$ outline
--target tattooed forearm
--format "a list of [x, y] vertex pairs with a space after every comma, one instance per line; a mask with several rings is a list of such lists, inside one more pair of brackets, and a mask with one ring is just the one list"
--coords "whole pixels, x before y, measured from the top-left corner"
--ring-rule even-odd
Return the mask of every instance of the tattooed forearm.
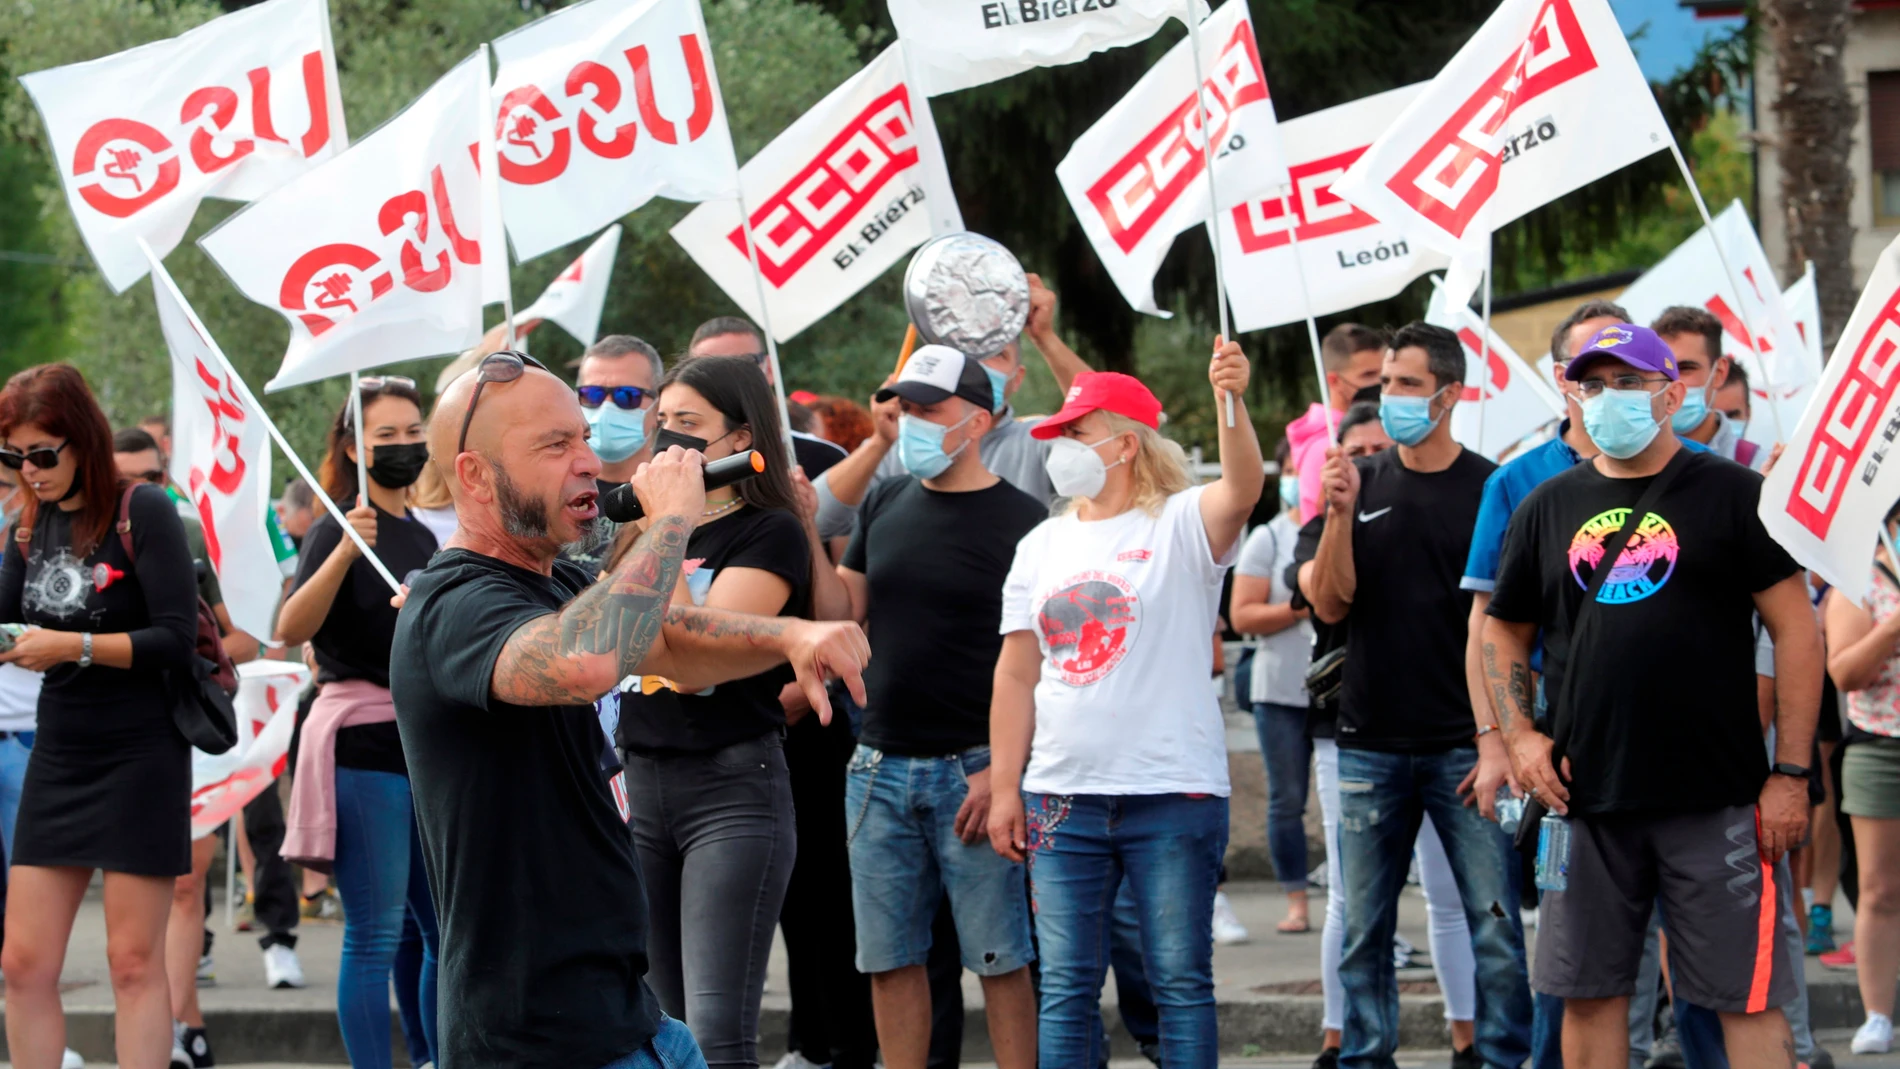
[[1518, 727], [1532, 722], [1533, 714], [1528, 666], [1521, 660], [1511, 658], [1507, 668], [1500, 663], [1499, 652], [1494, 642], [1487, 641], [1482, 644], [1482, 658], [1485, 675], [1490, 687], [1491, 698], [1501, 729], [1509, 732]]
[[665, 615], [665, 624], [679, 628], [688, 634], [709, 639], [723, 639], [731, 637], [741, 637], [757, 643], [780, 636], [784, 633], [785, 620], [781, 618], [754, 616], [688, 606], [670, 606]]
[[619, 680], [636, 671], [647, 656], [667, 614], [667, 604], [678, 577], [692, 524], [682, 515], [658, 516], [612, 573], [579, 595], [559, 613], [524, 624], [508, 641], [496, 665], [491, 689], [498, 698], [519, 705], [574, 704], [593, 701]]

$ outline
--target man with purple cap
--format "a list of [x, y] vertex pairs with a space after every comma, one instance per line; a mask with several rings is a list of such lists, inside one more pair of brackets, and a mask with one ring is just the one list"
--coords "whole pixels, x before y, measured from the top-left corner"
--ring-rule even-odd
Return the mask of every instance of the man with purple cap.
[[847, 772], [845, 811], [850, 815], [849, 854], [858, 969], [869, 976], [880, 1048], [891, 1069], [923, 1069], [931, 1037], [931, 995], [926, 967], [939, 900], [948, 897], [963, 966], [981, 977], [993, 1050], [999, 1066], [1026, 1069], [1035, 1062], [1036, 1006], [1028, 968], [1034, 957], [1023, 865], [999, 856], [988, 843], [991, 690], [1002, 639], [1003, 590], [1020, 540], [1048, 516], [1047, 508], [988, 469], [980, 441], [993, 428], [999, 399], [983, 365], [946, 346], [917, 348], [896, 380], [877, 393], [876, 400], [901, 404], [896, 451], [908, 476], [880, 481], [866, 494], [838, 572], [850, 597], [853, 618], [873, 633], [878, 668], [868, 679], [861, 734]]
[[[1798, 566], [1767, 534], [1757, 515], [1761, 476], [1706, 452], [1689, 452], [1666, 427], [1685, 396], [1671, 348], [1648, 328], [1612, 323], [1577, 350], [1564, 373], [1575, 386], [1585, 429], [1602, 453], [1541, 483], [1516, 510], [1507, 532], [1480, 648], [1486, 683], [1518, 783], [1556, 816], [1544, 833], [1569, 844], [1539, 872], [1546, 882], [1532, 982], [1536, 991], [1564, 999], [1563, 1058], [1568, 1069], [1619, 1069], [1627, 1063], [1627, 1015], [1651, 907], [1661, 908], [1676, 996], [1720, 1013], [1731, 1065], [1792, 1065], [1796, 1058], [1782, 1006], [1793, 998], [1795, 960], [1777, 931], [1778, 914], [1790, 889], [1773, 864], [1806, 833], [1808, 757], [1820, 690], [1820, 638]], [[1765, 761], [1757, 715], [1752, 617], [1757, 611], [1776, 642], [1777, 761]], [[1551, 734], [1534, 727], [1530, 653], [1541, 627]]]

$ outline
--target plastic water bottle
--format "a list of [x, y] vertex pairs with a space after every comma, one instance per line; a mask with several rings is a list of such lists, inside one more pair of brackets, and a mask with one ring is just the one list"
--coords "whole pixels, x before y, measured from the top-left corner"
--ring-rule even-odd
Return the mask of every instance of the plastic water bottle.
[[1500, 785], [1495, 797], [1495, 810], [1500, 828], [1506, 835], [1515, 835], [1520, 825], [1525, 806], [1525, 800], [1513, 795], [1508, 785]]
[[1568, 818], [1551, 812], [1543, 818], [1540, 827], [1535, 880], [1537, 888], [1547, 891], [1566, 891], [1568, 882], [1568, 868], [1571, 846], [1571, 827]]

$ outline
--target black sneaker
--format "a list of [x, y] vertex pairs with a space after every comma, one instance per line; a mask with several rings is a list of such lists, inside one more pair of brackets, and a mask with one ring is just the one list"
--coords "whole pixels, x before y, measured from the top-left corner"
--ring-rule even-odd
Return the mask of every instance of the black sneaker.
[[1836, 1069], [1836, 1063], [1831, 1053], [1817, 1043], [1814, 1048], [1811, 1058], [1805, 1065], [1809, 1069]]
[[1312, 1066], [1312, 1069], [1338, 1069], [1340, 1047], [1326, 1047], [1320, 1052]]
[[1451, 1058], [1451, 1069], [1484, 1069], [1485, 1062], [1477, 1051], [1474, 1044], [1461, 1050], [1454, 1049]]
[[186, 1027], [183, 1031], [181, 1042], [187, 1054], [190, 1058], [193, 1069], [209, 1069], [215, 1065], [205, 1028]]

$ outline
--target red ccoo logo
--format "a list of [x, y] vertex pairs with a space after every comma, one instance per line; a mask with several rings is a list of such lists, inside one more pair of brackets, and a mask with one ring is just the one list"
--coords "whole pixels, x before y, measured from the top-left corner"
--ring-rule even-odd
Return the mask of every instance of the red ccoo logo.
[[[1795, 459], [1798, 463], [1798, 474], [1787, 502], [1788, 515], [1819, 538], [1825, 540], [1855, 468], [1861, 465], [1883, 415], [1890, 410], [1896, 387], [1900, 385], [1900, 290], [1890, 295], [1872, 328], [1861, 338], [1846, 372], [1824, 400], [1821, 419], [1803, 453]], [[1895, 421], [1888, 424], [1884, 444], [1869, 458], [1862, 477], [1870, 483], [1886, 450], [1900, 431]]]

